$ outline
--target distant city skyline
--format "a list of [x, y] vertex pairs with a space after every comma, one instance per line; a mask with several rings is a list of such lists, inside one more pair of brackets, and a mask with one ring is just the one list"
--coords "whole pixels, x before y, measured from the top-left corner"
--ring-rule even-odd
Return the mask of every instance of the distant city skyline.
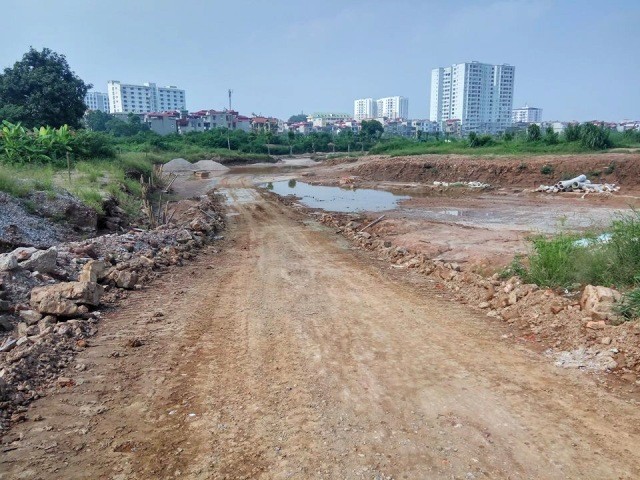
[[[514, 107], [527, 104], [544, 109], [544, 120], [594, 120], [617, 121], [640, 118], [640, 93], [634, 83], [640, 76], [640, 56], [637, 51], [640, 2], [628, 0], [565, 2], [559, 0], [517, 1], [496, 0], [460, 1], [453, 5], [434, 1], [403, 0], [398, 2], [325, 0], [321, 9], [310, 10], [306, 4], [246, 1], [227, 3], [196, 0], [181, 4], [166, 0], [123, 1], [65, 0], [54, 4], [25, 0], [4, 4], [5, 18], [12, 18], [3, 28], [4, 37], [12, 39], [0, 48], [0, 67], [6, 68], [21, 58], [30, 46], [39, 49], [46, 47], [66, 56], [72, 69], [98, 92], [107, 92], [107, 81], [117, 79], [137, 85], [152, 80], [159, 86], [176, 85], [187, 92], [187, 108], [193, 111], [212, 108], [220, 109], [228, 106], [227, 89], [233, 89], [233, 108], [243, 113], [270, 115], [284, 119], [302, 111], [352, 111], [354, 99], [367, 95], [375, 99], [396, 91], [411, 99], [410, 118], [429, 118], [431, 70], [440, 66], [475, 61], [515, 65], [518, 71], [513, 101]], [[388, 30], [388, 18], [400, 19], [393, 41], [379, 32]]]

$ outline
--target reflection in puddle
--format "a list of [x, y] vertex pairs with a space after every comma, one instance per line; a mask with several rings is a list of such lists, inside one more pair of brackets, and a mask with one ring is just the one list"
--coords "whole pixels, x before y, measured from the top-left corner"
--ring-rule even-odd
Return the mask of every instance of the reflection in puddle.
[[370, 189], [344, 189], [339, 187], [319, 186], [291, 180], [270, 183], [266, 185], [268, 189], [281, 196], [294, 195], [300, 198], [302, 204], [311, 208], [321, 208], [327, 211], [340, 212], [373, 211], [383, 211], [395, 208], [399, 201], [411, 199], [409, 196], [397, 195], [390, 192]]

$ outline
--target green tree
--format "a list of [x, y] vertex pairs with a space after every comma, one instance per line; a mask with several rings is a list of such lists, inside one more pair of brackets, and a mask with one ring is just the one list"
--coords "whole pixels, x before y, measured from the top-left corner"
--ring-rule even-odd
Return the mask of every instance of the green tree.
[[527, 141], [532, 142], [538, 141], [540, 140], [542, 136], [541, 134], [541, 130], [539, 126], [535, 124], [530, 124], [527, 128]]
[[307, 122], [307, 115], [301, 113], [299, 114], [293, 115], [290, 117], [289, 118], [288, 122], [291, 123]]
[[554, 131], [553, 127], [549, 126], [545, 129], [545, 131], [544, 142], [549, 145], [554, 145], [559, 143], [559, 134]]
[[108, 114], [99, 110], [87, 112], [84, 119], [86, 125], [89, 130], [99, 132], [103, 132], [107, 131], [107, 123], [113, 118]]
[[564, 135], [567, 142], [571, 142], [580, 140], [581, 134], [581, 126], [576, 123], [574, 124], [568, 124], [564, 131]]
[[92, 85], [85, 83], [71, 70], [64, 55], [60, 55], [45, 47], [41, 52], [31, 48], [20, 61], [16, 62], [13, 67], [6, 68], [0, 76], [0, 118], [15, 122], [20, 122], [27, 127], [51, 126], [58, 127], [66, 124], [72, 127], [80, 127], [82, 118], [86, 108], [84, 97]]
[[580, 140], [583, 146], [592, 150], [602, 150], [611, 147], [611, 141], [609, 137], [609, 131], [602, 126], [599, 127], [593, 124], [585, 123], [580, 128], [581, 131]]
[[375, 120], [363, 120], [361, 123], [361, 132], [366, 138], [371, 139], [376, 139], [380, 137], [384, 131], [384, 127], [379, 121]]

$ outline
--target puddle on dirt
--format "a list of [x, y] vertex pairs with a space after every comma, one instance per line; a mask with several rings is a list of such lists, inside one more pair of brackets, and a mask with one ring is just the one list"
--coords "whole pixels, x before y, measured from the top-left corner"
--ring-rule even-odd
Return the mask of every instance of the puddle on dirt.
[[275, 193], [282, 196], [293, 195], [301, 199], [301, 203], [310, 208], [320, 208], [327, 211], [338, 212], [383, 211], [396, 208], [399, 201], [410, 199], [412, 197], [401, 195], [396, 195], [391, 192], [371, 189], [348, 189], [337, 187], [314, 185], [293, 180], [275, 182], [263, 185]]

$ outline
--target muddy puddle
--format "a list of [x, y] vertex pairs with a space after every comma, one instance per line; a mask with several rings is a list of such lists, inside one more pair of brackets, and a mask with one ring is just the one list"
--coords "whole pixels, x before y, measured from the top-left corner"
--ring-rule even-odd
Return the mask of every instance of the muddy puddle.
[[320, 208], [327, 211], [336, 212], [355, 212], [370, 211], [374, 212], [394, 209], [398, 206], [398, 202], [412, 198], [404, 195], [397, 195], [387, 191], [368, 189], [350, 189], [337, 187], [314, 185], [293, 180], [268, 183], [262, 186], [281, 196], [293, 195], [299, 198], [301, 203], [310, 208]]

